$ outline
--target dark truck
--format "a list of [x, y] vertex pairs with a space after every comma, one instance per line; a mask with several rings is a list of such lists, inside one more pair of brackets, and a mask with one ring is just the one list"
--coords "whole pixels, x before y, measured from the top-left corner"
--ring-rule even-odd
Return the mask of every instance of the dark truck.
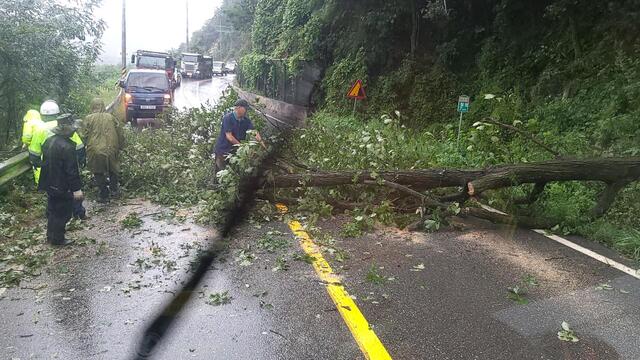
[[143, 50], [138, 50], [135, 54], [131, 56], [131, 63], [136, 65], [136, 69], [164, 69], [174, 88], [180, 85], [181, 81], [181, 75], [176, 69], [176, 62], [170, 54], [165, 52], [159, 52]]
[[218, 61], [214, 61], [213, 63], [213, 67], [212, 71], [213, 75], [215, 75], [226, 76], [228, 71], [224, 62]]
[[192, 53], [182, 53], [180, 71], [183, 77], [188, 77], [196, 79], [200, 79], [211, 78], [213, 75], [213, 59], [208, 56], [204, 56], [200, 54]]
[[123, 88], [126, 116], [126, 120], [136, 126], [138, 118], [154, 118], [159, 114], [168, 109], [172, 106], [173, 98], [173, 87], [168, 78], [165, 71], [161, 70], [141, 69], [133, 69], [128, 71], [125, 77], [119, 81], [119, 86]]

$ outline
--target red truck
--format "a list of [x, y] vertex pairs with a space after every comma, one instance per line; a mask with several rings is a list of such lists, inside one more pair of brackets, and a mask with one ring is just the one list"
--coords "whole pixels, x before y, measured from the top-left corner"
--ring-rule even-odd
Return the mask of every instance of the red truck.
[[181, 81], [181, 75], [179, 71], [176, 71], [176, 62], [170, 54], [165, 52], [159, 52], [143, 50], [139, 50], [131, 56], [131, 63], [136, 65], [136, 69], [155, 69], [159, 70], [164, 69], [167, 74], [167, 76], [171, 83], [171, 88], [174, 88], [180, 85]]

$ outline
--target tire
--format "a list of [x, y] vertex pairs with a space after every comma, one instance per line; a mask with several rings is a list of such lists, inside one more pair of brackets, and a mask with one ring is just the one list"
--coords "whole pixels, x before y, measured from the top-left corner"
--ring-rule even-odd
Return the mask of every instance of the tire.
[[137, 118], [133, 116], [133, 114], [128, 111], [125, 110], [126, 114], [125, 113], [126, 122], [127, 122], [131, 123], [132, 127], [137, 127]]

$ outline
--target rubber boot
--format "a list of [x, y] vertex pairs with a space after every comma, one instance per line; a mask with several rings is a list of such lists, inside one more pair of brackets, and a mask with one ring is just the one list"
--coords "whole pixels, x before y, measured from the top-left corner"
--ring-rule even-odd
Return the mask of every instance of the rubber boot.
[[121, 194], [120, 192], [119, 183], [119, 178], [118, 174], [114, 173], [110, 173], [109, 180], [109, 188], [111, 195], [111, 197], [115, 198], [119, 198]]
[[107, 180], [105, 174], [95, 174], [95, 177], [99, 192], [98, 197], [98, 202], [101, 203], [108, 203], [109, 201], [109, 190]]

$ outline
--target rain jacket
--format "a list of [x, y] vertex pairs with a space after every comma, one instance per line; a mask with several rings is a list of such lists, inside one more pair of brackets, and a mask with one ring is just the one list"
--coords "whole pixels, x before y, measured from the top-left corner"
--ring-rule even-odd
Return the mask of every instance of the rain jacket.
[[44, 152], [42, 160], [42, 177], [37, 189], [45, 191], [52, 196], [61, 197], [72, 197], [72, 193], [81, 189], [82, 183], [79, 172], [76, 154], [76, 145], [69, 137], [76, 131], [70, 126], [66, 125], [62, 125], [52, 129], [52, 135], [45, 142], [42, 147]]
[[91, 106], [93, 113], [84, 118], [80, 132], [85, 140], [87, 148], [87, 164], [92, 173], [97, 174], [119, 173], [120, 169], [119, 153], [124, 148], [125, 142], [122, 124], [111, 114], [104, 112], [104, 104], [102, 100], [94, 99]]
[[[58, 125], [57, 121], [51, 121], [49, 122], [45, 122], [40, 126], [35, 129], [28, 149], [30, 161], [34, 169], [34, 173], [35, 183], [38, 184], [40, 175], [40, 169], [42, 165], [43, 146], [47, 139], [54, 135], [53, 131]], [[77, 132], [73, 132], [73, 134], [70, 138], [75, 145], [77, 161], [82, 164], [86, 163], [86, 156], [84, 144]]]
[[36, 110], [29, 110], [26, 114], [23, 119], [23, 128], [21, 141], [25, 147], [29, 146], [32, 140], [33, 135], [37, 128], [41, 127], [44, 123], [41, 118], [40, 113]]

